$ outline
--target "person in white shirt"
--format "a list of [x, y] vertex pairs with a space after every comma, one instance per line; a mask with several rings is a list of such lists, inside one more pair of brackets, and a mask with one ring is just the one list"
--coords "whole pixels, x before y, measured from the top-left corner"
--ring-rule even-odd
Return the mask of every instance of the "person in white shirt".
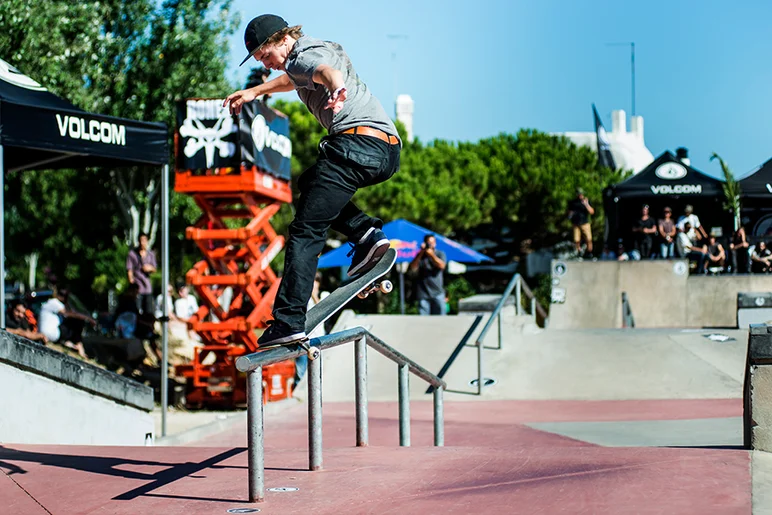
[[186, 322], [194, 314], [198, 311], [199, 306], [195, 297], [191, 295], [187, 285], [183, 284], [178, 289], [178, 297], [174, 302], [174, 313], [179, 320]]
[[[686, 205], [684, 211], [684, 216], [680, 217], [676, 225], [678, 230], [686, 232], [688, 237], [694, 242], [701, 240], [707, 240], [708, 236], [697, 215], [693, 213], [693, 206], [689, 205]], [[690, 226], [690, 230], [686, 231], [684, 226], [688, 223]]]
[[[175, 308], [173, 295], [175, 291], [171, 283], [167, 287], [167, 308], [169, 312], [169, 316], [170, 320], [175, 320], [176, 318], [174, 311]], [[163, 298], [161, 293], [156, 297], [155, 306], [155, 310], [154, 314], [156, 318], [160, 320], [163, 316], [163, 304], [162, 306]]]
[[96, 327], [96, 320], [86, 315], [70, 310], [67, 305], [69, 294], [68, 290], [54, 288], [54, 295], [42, 305], [39, 318], [39, 330], [50, 342], [57, 342], [76, 351], [83, 358], [87, 358], [82, 342], [82, 331], [86, 322]]

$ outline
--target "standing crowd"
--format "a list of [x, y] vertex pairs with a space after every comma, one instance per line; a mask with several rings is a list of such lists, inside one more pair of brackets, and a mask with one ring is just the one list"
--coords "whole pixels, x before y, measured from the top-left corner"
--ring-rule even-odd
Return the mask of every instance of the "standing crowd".
[[[772, 273], [772, 252], [764, 241], [750, 243], [743, 225], [734, 231], [726, 247], [717, 239], [716, 235], [707, 233], [691, 205], [685, 206], [683, 215], [676, 220], [670, 207], [664, 207], [659, 219], [651, 215], [649, 205], [642, 205], [640, 217], [632, 224], [628, 245], [624, 239], [619, 239], [615, 250], [606, 245], [598, 257], [603, 260], [636, 261], [646, 259], [688, 259], [694, 273]], [[589, 218], [595, 212], [583, 192], [578, 188], [576, 198], [568, 204], [568, 216], [573, 226], [573, 241], [578, 258], [594, 258]], [[585, 246], [582, 252], [582, 242]]]

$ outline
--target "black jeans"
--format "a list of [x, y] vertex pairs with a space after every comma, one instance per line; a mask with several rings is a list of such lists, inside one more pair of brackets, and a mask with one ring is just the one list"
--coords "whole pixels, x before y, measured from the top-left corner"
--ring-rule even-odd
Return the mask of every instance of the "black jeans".
[[286, 247], [284, 274], [275, 300], [273, 312], [274, 318], [299, 331], [304, 329], [307, 304], [311, 294], [319, 256], [323, 249], [328, 231], [331, 227], [355, 243], [372, 227], [382, 227], [383, 222], [362, 212], [351, 200], [357, 189], [382, 182], [390, 178], [399, 168], [400, 146], [388, 144], [374, 137], [364, 135], [340, 134], [324, 137], [320, 143], [317, 162], [301, 175], [298, 183], [300, 197], [297, 203], [295, 217], [289, 228], [289, 237]]

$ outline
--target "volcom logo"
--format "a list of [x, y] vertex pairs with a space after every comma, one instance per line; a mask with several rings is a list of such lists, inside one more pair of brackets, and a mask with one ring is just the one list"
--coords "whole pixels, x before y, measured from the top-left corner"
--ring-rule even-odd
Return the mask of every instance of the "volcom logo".
[[272, 131], [266, 120], [262, 114], [257, 114], [252, 122], [251, 127], [252, 136], [256, 151], [261, 152], [267, 147], [277, 152], [286, 158], [290, 158], [292, 153], [291, 142], [288, 137]]
[[124, 146], [126, 145], [126, 129], [124, 125], [117, 125], [103, 121], [93, 120], [87, 120], [83, 118], [73, 116], [56, 114], [56, 118], [60, 134], [63, 137], [67, 136], [71, 138]]
[[649, 187], [654, 194], [702, 194], [702, 185], [653, 185]]
[[37, 82], [20, 72], [14, 67], [0, 58], [0, 79], [1, 79], [13, 85], [27, 89], [37, 91], [46, 91], [46, 88], [42, 86]]
[[[187, 100], [187, 116], [179, 130], [181, 136], [188, 139], [183, 151], [186, 157], [191, 158], [203, 148], [205, 152], [206, 166], [210, 169], [214, 164], [214, 153], [217, 148], [220, 158], [231, 158], [235, 153], [236, 147], [234, 143], [222, 140], [237, 130], [232, 118], [227, 109], [222, 106], [222, 100]], [[200, 120], [216, 120], [214, 126], [208, 127]]]
[[677, 180], [682, 178], [687, 175], [687, 171], [685, 167], [677, 163], [672, 162], [668, 162], [661, 165], [655, 170], [655, 175], [660, 178], [666, 180]]

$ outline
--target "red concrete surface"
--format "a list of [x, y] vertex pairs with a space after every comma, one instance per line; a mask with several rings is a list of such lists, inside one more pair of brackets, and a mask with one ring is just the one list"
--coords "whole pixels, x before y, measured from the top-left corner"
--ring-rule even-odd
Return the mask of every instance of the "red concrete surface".
[[432, 403], [412, 402], [412, 448], [398, 448], [398, 412], [396, 403], [374, 403], [369, 406], [370, 448], [354, 448], [354, 405], [330, 403], [324, 404], [324, 471], [308, 472], [306, 404], [299, 404], [266, 418], [266, 487], [298, 487], [294, 492], [266, 492], [266, 503], [247, 503], [247, 460], [245, 427], [237, 427], [199, 442], [207, 447], [0, 446], [0, 514], [205, 514], [224, 513], [231, 508], [258, 507], [262, 513], [380, 514], [491, 513], [735, 514], [751, 512], [750, 456], [746, 450], [732, 449], [672, 448], [606, 448], [530, 428], [524, 423], [556, 421], [667, 420], [739, 416], [742, 411], [741, 400], [674, 401], [548, 402], [505, 401], [446, 403], [446, 448], [432, 448]]
[[[307, 453], [297, 450], [277, 450], [266, 456], [266, 487], [298, 487], [296, 492], [267, 492], [266, 502], [257, 505], [264, 514], [310, 513], [331, 514], [387, 513], [402, 514], [466, 513], [630, 513], [673, 514], [684, 513], [719, 514], [750, 513], [749, 455], [744, 451], [650, 448], [547, 447], [523, 445], [507, 449], [460, 447], [389, 448], [385, 447], [326, 449], [323, 472], [307, 472]], [[247, 503], [247, 452], [242, 448], [137, 448], [16, 446], [0, 450], [0, 461], [22, 468], [11, 476], [52, 514], [220, 514], [231, 508], [255, 506]], [[39, 513], [38, 506], [27, 505], [17, 514]]]
[[[533, 445], [590, 445], [586, 443], [528, 428], [524, 423], [667, 420], [704, 419], [742, 416], [742, 399], [710, 399], [706, 400], [608, 401], [493, 401], [445, 403], [445, 441], [447, 446], [480, 446], [483, 440], [486, 446], [507, 447], [520, 441], [529, 442]], [[307, 445], [307, 404], [298, 403], [275, 417], [265, 416], [265, 446], [297, 448]], [[330, 447], [349, 446], [355, 444], [355, 407], [353, 403], [325, 403], [323, 407], [324, 445]], [[368, 409], [370, 445], [395, 446], [399, 444], [397, 403], [371, 403]], [[433, 445], [433, 407], [430, 401], [411, 402], [411, 444], [416, 445]], [[222, 433], [191, 444], [207, 446], [246, 446], [246, 427], [245, 423]]]

